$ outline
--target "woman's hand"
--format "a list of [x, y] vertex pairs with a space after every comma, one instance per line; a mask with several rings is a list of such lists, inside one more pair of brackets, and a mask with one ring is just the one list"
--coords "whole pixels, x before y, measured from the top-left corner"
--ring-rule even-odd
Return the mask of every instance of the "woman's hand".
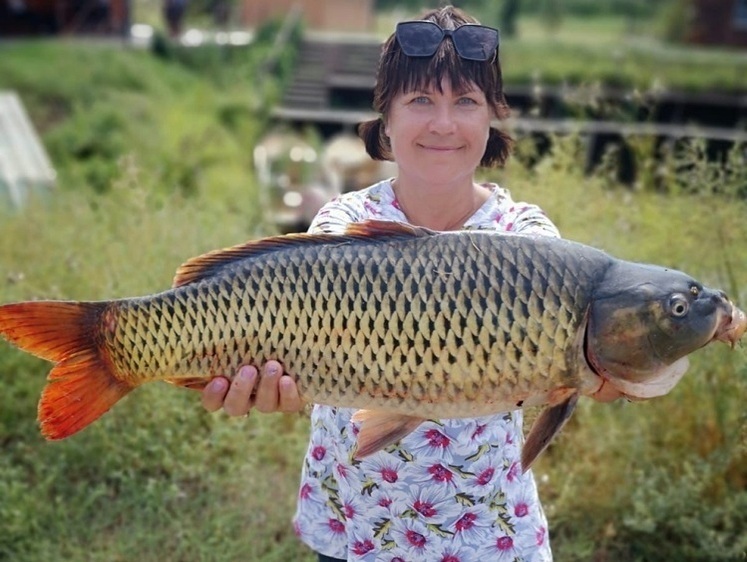
[[299, 412], [303, 407], [303, 403], [300, 397], [294, 380], [289, 375], [284, 375], [282, 365], [276, 361], [269, 361], [263, 366], [261, 378], [256, 367], [247, 365], [240, 367], [232, 381], [224, 377], [216, 377], [202, 390], [202, 404], [205, 409], [212, 412], [222, 409], [230, 416], [241, 416], [248, 415], [249, 411], [254, 408], [261, 412]]

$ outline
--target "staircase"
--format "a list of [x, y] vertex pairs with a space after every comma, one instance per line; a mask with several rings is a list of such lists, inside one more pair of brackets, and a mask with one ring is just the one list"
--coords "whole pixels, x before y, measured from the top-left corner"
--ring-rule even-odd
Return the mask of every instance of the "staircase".
[[380, 43], [365, 39], [359, 41], [351, 40], [333, 40], [318, 38], [307, 38], [302, 41], [294, 77], [282, 98], [280, 111], [287, 110], [309, 112], [320, 111], [345, 110], [344, 95], [334, 95], [344, 90], [372, 90], [380, 51]]

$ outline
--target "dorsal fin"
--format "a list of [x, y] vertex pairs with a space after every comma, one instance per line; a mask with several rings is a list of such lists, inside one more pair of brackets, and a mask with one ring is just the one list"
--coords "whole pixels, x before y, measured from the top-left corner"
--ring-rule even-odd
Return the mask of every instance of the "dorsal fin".
[[433, 235], [435, 231], [391, 221], [369, 220], [361, 223], [351, 223], [343, 234], [315, 234], [297, 233], [265, 238], [223, 249], [215, 250], [188, 260], [177, 269], [173, 283], [174, 288], [182, 286], [212, 277], [225, 267], [235, 262], [300, 245], [320, 245], [332, 243], [337, 244], [364, 240], [379, 241]]
[[400, 222], [374, 219], [370, 219], [362, 222], [351, 223], [346, 227], [345, 235], [367, 238], [388, 238], [417, 237], [428, 236], [438, 234], [438, 232], [424, 227], [416, 226]]

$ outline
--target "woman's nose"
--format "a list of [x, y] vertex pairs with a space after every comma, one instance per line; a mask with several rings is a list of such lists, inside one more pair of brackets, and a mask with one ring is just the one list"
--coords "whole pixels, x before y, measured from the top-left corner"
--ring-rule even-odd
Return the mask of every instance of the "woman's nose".
[[434, 111], [430, 123], [430, 128], [432, 132], [440, 134], [447, 134], [454, 131], [456, 124], [454, 112], [453, 108], [448, 104], [438, 104], [434, 107]]

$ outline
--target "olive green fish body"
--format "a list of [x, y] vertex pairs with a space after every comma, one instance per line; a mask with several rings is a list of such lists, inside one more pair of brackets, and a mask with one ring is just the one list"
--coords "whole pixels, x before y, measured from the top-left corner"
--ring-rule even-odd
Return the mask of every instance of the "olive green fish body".
[[335, 244], [304, 245], [241, 259], [209, 277], [148, 298], [114, 302], [106, 315], [105, 345], [120, 376], [135, 384], [154, 379], [194, 379], [233, 374], [241, 364], [278, 359], [295, 378], [303, 397], [314, 402], [355, 407], [385, 409], [427, 417], [465, 417], [497, 411], [560, 387], [581, 387], [578, 347], [574, 345], [595, 281], [610, 263], [610, 257], [590, 248], [566, 242], [470, 232], [386, 240], [353, 239]]

